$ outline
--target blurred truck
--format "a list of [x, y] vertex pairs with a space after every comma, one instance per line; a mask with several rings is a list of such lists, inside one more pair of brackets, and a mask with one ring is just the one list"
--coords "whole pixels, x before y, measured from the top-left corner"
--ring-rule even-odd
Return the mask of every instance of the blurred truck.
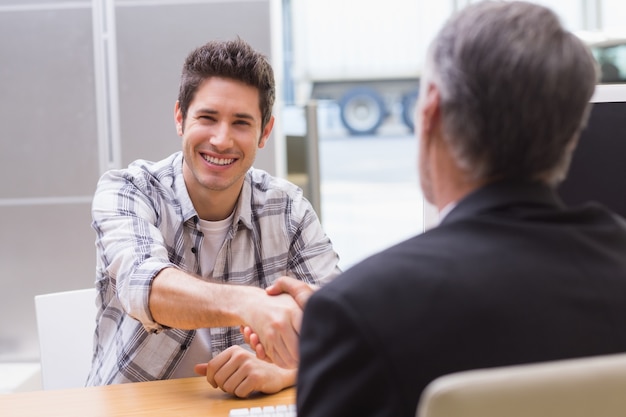
[[[419, 79], [429, 43], [448, 16], [468, 1], [392, 0], [283, 0], [286, 10], [284, 24], [285, 32], [285, 85], [291, 97], [286, 101], [301, 106], [311, 99], [331, 100], [338, 105], [342, 125], [353, 135], [375, 134], [381, 125], [391, 116], [413, 130], [414, 105], [418, 94]], [[626, 83], [626, 36], [600, 32], [580, 31], [576, 33], [589, 44], [602, 70], [602, 83]], [[571, 8], [586, 7], [584, 3], [563, 3], [562, 14]]]
[[578, 31], [576, 33], [590, 48], [601, 70], [601, 83], [609, 84], [618, 83], [626, 83], [626, 33], [622, 32], [617, 33], [608, 31]]
[[[437, 30], [451, 11], [450, 2], [431, 2], [424, 0], [291, 0], [286, 23], [287, 38], [291, 43], [286, 50], [286, 81], [292, 88], [294, 104], [303, 104], [309, 99], [332, 100], [338, 104], [341, 122], [352, 135], [374, 134], [389, 116], [397, 117], [412, 131], [414, 106], [418, 93], [419, 78], [428, 45]], [[422, 12], [427, 6], [427, 13]]]

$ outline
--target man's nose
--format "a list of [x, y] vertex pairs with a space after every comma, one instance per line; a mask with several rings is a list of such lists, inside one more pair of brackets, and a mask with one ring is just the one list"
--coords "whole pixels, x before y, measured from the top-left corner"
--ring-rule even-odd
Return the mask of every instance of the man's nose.
[[217, 148], [222, 149], [226, 149], [231, 147], [232, 143], [231, 130], [229, 124], [225, 122], [217, 124], [211, 135], [211, 144]]

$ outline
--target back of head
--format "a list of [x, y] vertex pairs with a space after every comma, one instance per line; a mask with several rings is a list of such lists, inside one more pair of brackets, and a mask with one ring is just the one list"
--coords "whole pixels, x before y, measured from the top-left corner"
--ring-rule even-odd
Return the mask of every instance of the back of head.
[[187, 57], [184, 63], [182, 73], [178, 99], [182, 115], [184, 120], [187, 114], [188, 108], [198, 89], [204, 81], [211, 77], [231, 78], [257, 88], [259, 92], [260, 107], [263, 127], [267, 124], [271, 117], [275, 96], [275, 82], [272, 68], [266, 57], [241, 39], [237, 38], [229, 41], [211, 41], [193, 50]]
[[494, 2], [488, 1], [469, 6], [451, 18], [442, 29], [431, 46], [429, 67], [433, 82], [439, 86], [444, 133], [454, 153], [460, 168], [477, 180], [507, 179], [524, 180], [541, 180], [553, 184], [563, 179], [577, 137], [586, 120], [589, 109], [589, 100], [593, 93], [597, 79], [597, 67], [590, 51], [577, 37], [563, 28], [557, 16], [546, 7], [524, 2]]

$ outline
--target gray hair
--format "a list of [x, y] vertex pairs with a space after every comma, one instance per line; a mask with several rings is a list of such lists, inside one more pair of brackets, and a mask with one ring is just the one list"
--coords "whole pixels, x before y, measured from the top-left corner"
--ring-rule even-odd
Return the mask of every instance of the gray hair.
[[589, 49], [574, 35], [563, 28], [557, 16], [546, 7], [524, 2], [494, 2], [488, 1], [469, 6], [452, 17], [443, 27], [431, 46], [429, 58], [432, 81], [439, 87], [444, 133], [460, 167], [475, 179], [484, 180], [500, 179], [541, 180], [554, 185], [564, 178], [578, 137], [586, 122], [590, 106], [589, 102], [598, 79], [597, 66]]

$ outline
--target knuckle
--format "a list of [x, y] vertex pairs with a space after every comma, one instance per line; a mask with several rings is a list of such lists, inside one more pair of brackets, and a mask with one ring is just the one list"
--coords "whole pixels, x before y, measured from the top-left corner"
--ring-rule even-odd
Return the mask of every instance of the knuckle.
[[231, 357], [235, 360], [240, 360], [246, 356], [247, 356], [246, 351], [238, 346], [235, 349], [235, 346], [233, 346]]

